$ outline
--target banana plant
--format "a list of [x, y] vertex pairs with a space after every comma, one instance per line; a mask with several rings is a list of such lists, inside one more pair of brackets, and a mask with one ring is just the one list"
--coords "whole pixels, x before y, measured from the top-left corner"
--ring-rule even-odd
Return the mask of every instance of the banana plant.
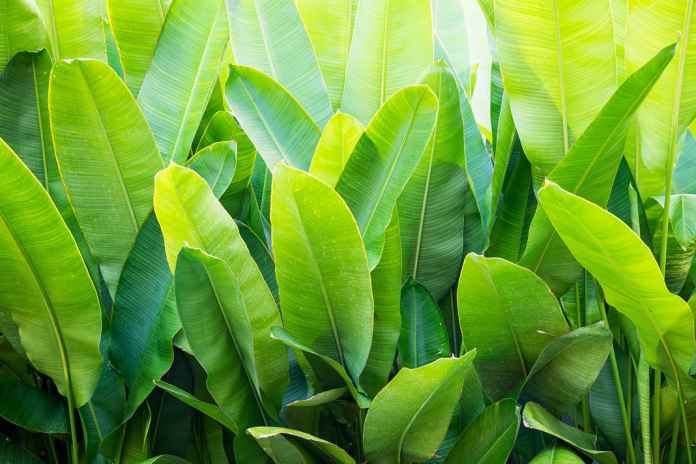
[[[14, 0], [0, 5], [0, 462], [95, 464], [266, 464], [563, 463], [692, 464], [696, 425], [696, 294], [696, 171], [693, 0], [400, 0]], [[474, 30], [487, 31], [488, 43], [476, 42]], [[490, 70], [476, 60], [488, 53]]]

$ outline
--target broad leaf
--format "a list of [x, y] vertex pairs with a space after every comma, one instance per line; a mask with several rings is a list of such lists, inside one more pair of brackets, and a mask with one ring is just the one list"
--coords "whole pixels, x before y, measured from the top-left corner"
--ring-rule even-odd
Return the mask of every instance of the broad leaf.
[[235, 173], [237, 156], [236, 155], [236, 143], [232, 141], [223, 141], [214, 143], [200, 150], [191, 158], [187, 161], [187, 166], [198, 173], [202, 177], [206, 180], [214, 195], [219, 198], [226, 192], [232, 181]]
[[531, 464], [584, 464], [583, 460], [571, 451], [557, 444], [556, 444], [549, 448], [543, 451], [534, 457], [530, 463]]
[[[328, 92], [320, 71], [314, 51], [297, 8], [293, 0], [228, 0], [230, 24], [231, 42], [236, 64], [252, 67], [264, 73], [286, 88], [306, 110], [316, 124], [322, 127], [332, 114]], [[330, 40], [335, 41], [333, 34]]]
[[355, 19], [358, 6], [358, 0], [296, 0], [296, 4], [312, 44], [334, 111], [340, 108], [346, 79], [346, 69], [352, 42]]
[[3, 27], [0, 33], [0, 73], [4, 72], [6, 66], [16, 54], [26, 51], [37, 52], [48, 46], [48, 38], [35, 0], [18, 0], [11, 2], [5, 2], [0, 9], [0, 15], [3, 19]]
[[141, 85], [153, 59], [164, 20], [166, 12], [163, 0], [107, 0], [109, 24], [118, 48], [119, 57], [125, 80], [133, 95], [137, 96]]
[[578, 2], [573, 0], [533, 0], [521, 2], [517, 0], [501, 0], [494, 3], [496, 44], [500, 58], [506, 93], [509, 98], [515, 122], [524, 150], [536, 172], [542, 175], [547, 174], [566, 153], [588, 126], [616, 88], [617, 80], [611, 14], [597, 15], [598, 11], [609, 12], [609, 0], [594, 0]]
[[688, 126], [696, 115], [696, 82], [690, 78], [696, 71], [696, 37], [692, 32], [696, 25], [696, 16], [692, 0], [658, 0], [650, 2], [630, 0], [625, 45], [625, 64], [627, 72], [632, 72], [648, 60], [663, 47], [680, 37], [675, 59], [667, 68], [653, 90], [637, 113], [636, 124], [637, 135], [636, 144], [629, 153], [627, 157], [637, 179], [641, 194], [644, 198], [665, 194], [665, 176], [671, 176], [678, 153], [678, 146]]
[[[551, 172], [548, 177], [565, 189], [602, 206], [606, 205], [609, 199], [614, 179], [624, 152], [627, 129], [632, 116], [640, 106], [674, 55], [674, 46], [669, 46], [656, 55], [653, 59], [626, 80], [614, 94], [585, 132], [579, 139], [567, 155]], [[543, 209], [538, 209], [533, 219], [529, 233], [529, 239], [521, 263], [541, 276], [559, 296], [580, 277], [580, 267], [555, 232]]]
[[[24, 350], [36, 369], [50, 377], [64, 396], [71, 395], [77, 408], [87, 402], [97, 384], [101, 362], [99, 347], [101, 331], [101, 309], [96, 292], [74, 240], [46, 191], [6, 143], [0, 140], [0, 170], [4, 178], [0, 185], [0, 251], [3, 258], [0, 262], [0, 306], [3, 312], [10, 315], [18, 328]], [[37, 325], [37, 320], [46, 321]]]
[[331, 357], [345, 367], [353, 379], [358, 379], [366, 363], [372, 338], [374, 305], [366, 255], [357, 225], [345, 203], [335, 191], [310, 175], [284, 165], [276, 167], [272, 188], [271, 211], [273, 253], [276, 261], [276, 268], [284, 327], [293, 338], [320, 354]]
[[463, 3], [449, 0], [432, 0], [433, 34], [435, 57], [446, 62], [455, 73], [459, 86], [463, 89], [468, 88], [470, 73], [470, 55], [467, 26], [467, 14]]
[[0, 383], [0, 417], [6, 421], [32, 432], [42, 433], [63, 434], [68, 433], [67, 410], [65, 403], [62, 398], [51, 393], [18, 381], [2, 379]]
[[439, 308], [428, 291], [422, 286], [416, 282], [409, 280], [404, 286], [401, 293], [401, 332], [399, 340], [399, 357], [402, 366], [414, 368], [427, 364], [439, 358], [450, 356], [451, 352], [447, 330]]
[[176, 290], [177, 307], [183, 328], [194, 355], [205, 371], [208, 390], [224, 413], [242, 428], [266, 423], [266, 413], [275, 416], [280, 406], [265, 398], [266, 392], [272, 392], [277, 386], [264, 384], [260, 375], [264, 358], [276, 353], [255, 351], [259, 339], [268, 334], [266, 326], [259, 330], [251, 325], [252, 308], [247, 307], [240, 291], [238, 279], [224, 262], [199, 250], [184, 247], [180, 253], [177, 261]]
[[106, 44], [102, 18], [103, 7], [100, 1], [94, 0], [36, 0], [37, 4], [41, 13], [41, 17], [47, 32], [51, 53], [53, 60], [80, 58], [90, 58], [106, 61]]
[[398, 208], [404, 252], [404, 272], [428, 289], [436, 300], [440, 299], [456, 280], [458, 268], [463, 256], [465, 194], [468, 187], [465, 164], [464, 130], [459, 98], [459, 91], [455, 77], [444, 63], [439, 62], [431, 66], [423, 81], [439, 99], [439, 110], [433, 135], [417, 167], [398, 200]]
[[324, 128], [315, 150], [310, 168], [310, 173], [327, 184], [335, 186], [339, 179], [343, 170], [365, 129], [355, 118], [345, 113], [337, 112], [329, 121]]
[[381, 108], [370, 122], [365, 133], [360, 139], [353, 154], [348, 161], [335, 188], [343, 196], [356, 219], [366, 246], [370, 268], [373, 269], [379, 261], [384, 243], [384, 233], [390, 221], [398, 198], [418, 164], [429, 140], [435, 125], [438, 106], [437, 99], [428, 87], [420, 85], [406, 88], [393, 95]]
[[171, 269], [175, 269], [177, 256], [183, 246], [195, 247], [223, 261], [238, 283], [244, 307], [255, 309], [248, 316], [254, 334], [253, 341], [257, 364], [260, 389], [273, 404], [279, 405], [288, 378], [286, 351], [282, 345], [270, 338], [270, 327], [281, 324], [279, 314], [271, 293], [239, 233], [237, 226], [217, 200], [204, 180], [190, 169], [173, 164], [157, 175], [154, 200], [156, 214], [164, 235], [167, 258]]
[[153, 380], [159, 380], [170, 367], [173, 361], [172, 340], [181, 327], [177, 312], [173, 290], [173, 279], [167, 263], [162, 232], [153, 212], [141, 228], [124, 267], [115, 298], [110, 329], [110, 359], [124, 379], [128, 389], [128, 397], [126, 417], [130, 416], [153, 390]]
[[385, 245], [379, 264], [371, 273], [372, 292], [374, 300], [374, 322], [372, 342], [368, 359], [360, 378], [360, 384], [369, 395], [373, 396], [387, 383], [394, 364], [401, 325], [401, 316], [400, 301], [402, 270], [402, 252], [398, 216], [395, 214], [385, 233]]
[[296, 430], [280, 427], [254, 427], [247, 430], [247, 433], [253, 437], [276, 464], [306, 464], [325, 461], [337, 464], [355, 464], [355, 460], [342, 449], [336, 445], [327, 441], [309, 434]]
[[152, 198], [154, 187], [154, 176], [163, 166], [155, 141], [141, 112], [126, 86], [109, 66], [99, 61], [79, 60], [58, 62], [51, 72], [49, 107], [55, 154], [67, 194], [92, 255], [97, 261], [111, 296], [115, 295], [120, 274], [140, 228], [152, 210]]
[[153, 132], [163, 159], [183, 162], [187, 157], [197, 129], [216, 80], [228, 38], [227, 18], [224, 0], [174, 0], [167, 14], [151, 64], [143, 80], [137, 99]]
[[48, 111], [48, 89], [49, 75], [52, 64], [48, 53], [44, 51], [38, 54], [19, 54], [8, 64], [0, 78], [0, 106], [4, 109], [0, 114], [0, 136], [20, 157], [44, 186], [49, 190], [50, 184], [59, 184], [60, 181], [53, 152]]
[[[347, 61], [346, 78], [341, 109], [353, 115], [362, 123], [367, 124], [378, 110], [392, 95], [403, 87], [415, 84], [433, 60], [432, 24], [430, 2], [426, 0], [404, 0], [397, 2], [389, 0], [374, 0], [368, 3], [360, 2], [358, 7], [351, 46]], [[408, 40], [409, 46], [404, 46], [404, 40]]]
[[479, 353], [475, 362], [485, 390], [491, 399], [497, 400], [515, 395], [540, 353], [549, 342], [568, 331], [568, 327], [557, 301], [543, 281], [529, 270], [499, 258], [488, 258], [470, 253], [464, 261], [457, 291], [457, 302], [463, 345], [470, 349], [476, 348]]
[[453, 413], [461, 394], [466, 372], [473, 368], [472, 363], [476, 353], [472, 351], [460, 358], [443, 358], [416, 369], [403, 368], [375, 398], [365, 419], [363, 440], [366, 457], [369, 462], [381, 463], [421, 462], [429, 459], [435, 452], [446, 433]]
[[556, 230], [573, 255], [598, 281], [602, 287], [607, 302], [631, 320], [637, 330], [642, 348], [648, 362], [672, 377], [688, 372], [696, 345], [694, 334], [693, 316], [687, 303], [667, 289], [657, 264], [650, 250], [634, 232], [619, 219], [592, 203], [565, 191], [556, 184], [549, 183], [538, 192], [541, 204]]
[[518, 407], [514, 400], [506, 399], [488, 406], [464, 431], [459, 437], [454, 447], [450, 452], [445, 462], [454, 464], [464, 462], [475, 464], [495, 464], [505, 462], [513, 448], [520, 424], [520, 415]]
[[241, 66], [230, 67], [230, 72], [226, 85], [225, 94], [233, 113], [269, 168], [282, 161], [302, 169], [308, 169], [316, 145], [320, 136], [320, 130], [296, 99], [283, 87], [267, 75], [253, 68]]

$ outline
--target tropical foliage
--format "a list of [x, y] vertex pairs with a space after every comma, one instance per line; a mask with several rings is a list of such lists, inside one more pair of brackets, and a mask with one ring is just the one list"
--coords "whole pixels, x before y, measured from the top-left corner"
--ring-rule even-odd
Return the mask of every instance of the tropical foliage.
[[301, 0], [0, 0], [0, 463], [274, 463], [278, 464], [507, 463], [692, 464], [696, 431], [696, 297], [696, 141], [690, 128], [696, 113], [696, 14], [691, 0]]

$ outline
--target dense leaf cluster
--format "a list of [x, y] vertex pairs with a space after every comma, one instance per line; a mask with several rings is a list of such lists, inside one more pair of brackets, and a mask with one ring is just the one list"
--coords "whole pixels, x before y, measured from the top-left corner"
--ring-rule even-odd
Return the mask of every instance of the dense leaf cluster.
[[[696, 145], [689, 127], [696, 115], [696, 19], [692, 0], [286, 0], [0, 0], [0, 463], [274, 463], [278, 464], [359, 463], [691, 463], [696, 427], [696, 338], [690, 300], [696, 287]], [[468, 40], [475, 25], [488, 31], [490, 66], [473, 64], [483, 44]]]

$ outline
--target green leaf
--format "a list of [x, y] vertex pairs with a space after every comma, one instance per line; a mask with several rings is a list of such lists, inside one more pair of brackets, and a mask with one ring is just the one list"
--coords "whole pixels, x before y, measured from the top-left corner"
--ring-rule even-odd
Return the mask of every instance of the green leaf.
[[[548, 178], [567, 190], [583, 197], [601, 206], [605, 206], [609, 199], [614, 179], [624, 152], [627, 129], [633, 115], [643, 102], [674, 55], [674, 45], [665, 48], [643, 67], [628, 78], [614, 94], [585, 132], [578, 140], [567, 155], [549, 174]], [[578, 279], [581, 269], [554, 230], [543, 209], [538, 209], [532, 221], [527, 246], [520, 263], [533, 270], [545, 280], [559, 296], [563, 293]]]
[[265, 283], [262, 275], [244, 243], [234, 222], [217, 200], [204, 180], [193, 171], [172, 163], [168, 168], [160, 172], [156, 177], [154, 201], [156, 214], [164, 235], [166, 251], [170, 269], [175, 269], [177, 256], [182, 247], [198, 248], [224, 262], [229, 272], [236, 277], [244, 306], [255, 310], [248, 315], [255, 336], [253, 342], [258, 364], [258, 376], [261, 390], [272, 403], [279, 406], [288, 378], [286, 350], [281, 344], [270, 338], [270, 327], [281, 324], [280, 316], [270, 291]]
[[447, 330], [439, 308], [428, 291], [423, 286], [410, 279], [404, 286], [401, 293], [401, 332], [399, 340], [399, 359], [404, 367], [415, 368], [451, 354]]
[[223, 0], [174, 0], [169, 10], [150, 66], [143, 80], [138, 97], [138, 102], [154, 134], [162, 157], [167, 161], [183, 162], [188, 156], [189, 151], [209, 97], [217, 80], [219, 68], [228, 39], [227, 17]]
[[4, 462], [16, 464], [41, 464], [43, 461], [38, 458], [19, 444], [15, 443], [3, 434], [0, 434], [0, 460]]
[[467, 23], [467, 15], [463, 3], [446, 0], [433, 0], [432, 5], [433, 35], [435, 55], [437, 59], [444, 60], [455, 73], [458, 84], [463, 90], [469, 87], [470, 62]]
[[336, 185], [347, 162], [365, 130], [361, 123], [349, 114], [337, 112], [329, 121], [324, 128], [313, 156], [309, 172], [322, 181], [332, 186]]
[[[163, 166], [154, 139], [142, 114], [126, 86], [109, 66], [102, 62], [90, 60], [61, 61], [53, 67], [50, 80], [49, 110], [56, 157], [66, 192], [93, 257], [97, 260], [111, 296], [115, 295], [120, 274], [140, 228], [151, 211], [155, 175]], [[75, 104], [82, 110], [76, 113]]]
[[515, 395], [530, 371], [531, 367], [546, 345], [556, 337], [567, 332], [568, 328], [558, 302], [543, 281], [529, 270], [499, 258], [488, 258], [471, 253], [466, 257], [462, 268], [457, 293], [457, 302], [463, 345], [470, 349], [475, 347], [479, 353], [475, 363], [486, 392], [491, 399], [497, 400]]
[[583, 460], [571, 451], [559, 445], [555, 444], [550, 448], [543, 451], [534, 457], [530, 463], [531, 464], [584, 464]]
[[616, 464], [617, 460], [613, 453], [609, 451], [602, 451], [598, 450], [596, 445], [597, 439], [594, 435], [587, 433], [568, 425], [555, 417], [538, 404], [533, 402], [526, 403], [523, 413], [523, 419], [525, 427], [542, 431], [555, 437], [574, 447], [590, 458], [601, 464]]
[[358, 379], [366, 363], [372, 338], [374, 306], [366, 255], [357, 225], [345, 203], [335, 191], [317, 179], [296, 169], [281, 164], [276, 167], [272, 189], [271, 207], [272, 239], [283, 319], [283, 325], [290, 335], [302, 344], [323, 355], [330, 357], [344, 366], [353, 379]]
[[176, 308], [173, 288], [173, 279], [167, 263], [162, 232], [154, 214], [152, 212], [141, 229], [124, 266], [114, 304], [110, 329], [110, 359], [123, 377], [128, 388], [128, 399], [126, 417], [130, 417], [154, 388], [153, 381], [161, 378], [173, 362], [172, 340], [181, 327]]
[[368, 126], [347, 163], [335, 189], [343, 196], [356, 219], [366, 246], [370, 269], [374, 269], [379, 261], [384, 243], [384, 233], [390, 221], [398, 198], [418, 164], [434, 129], [438, 106], [437, 99], [427, 86], [420, 85], [406, 88], [396, 93], [381, 107]]
[[191, 464], [187, 460], [171, 455], [162, 455], [143, 461], [139, 464]]
[[0, 136], [20, 157], [44, 186], [48, 189], [50, 183], [60, 183], [55, 160], [51, 138], [48, 111], [48, 79], [52, 64], [48, 53], [44, 51], [38, 54], [19, 53], [8, 65], [0, 77], [0, 106], [4, 109], [0, 114]]
[[648, 60], [664, 46], [679, 39], [675, 58], [665, 71], [645, 102], [637, 112], [636, 125], [636, 146], [627, 152], [627, 157], [637, 179], [641, 194], [644, 198], [665, 194], [665, 175], [671, 176], [677, 157], [677, 145], [696, 115], [696, 82], [690, 78], [696, 71], [696, 35], [692, 33], [696, 25], [696, 16], [692, 0], [676, 2], [661, 0], [650, 2], [630, 0], [625, 43], [625, 66], [627, 72], [632, 72]]
[[187, 166], [203, 177], [209, 185], [215, 196], [219, 198], [226, 192], [232, 181], [235, 173], [237, 156], [236, 155], [236, 143], [232, 141], [224, 141], [211, 144], [200, 150], [191, 158], [187, 162]]
[[0, 9], [0, 15], [3, 19], [3, 27], [0, 33], [0, 73], [4, 72], [6, 66], [16, 54], [26, 51], [37, 52], [48, 45], [48, 38], [35, 1], [31, 0], [18, 0], [11, 2], [5, 2]]
[[[433, 63], [432, 20], [429, 0], [404, 0], [397, 2], [386, 0], [375, 0], [369, 3], [361, 2], [358, 7], [351, 46], [347, 60], [346, 77], [341, 109], [346, 112], [353, 115], [364, 124], [368, 123], [381, 106], [394, 94], [402, 88], [417, 83], [425, 69]], [[406, 37], [410, 46], [404, 46], [404, 41]]]
[[331, 103], [314, 51], [297, 8], [293, 0], [236, 0], [228, 2], [230, 22], [231, 44], [236, 62], [241, 65], [252, 67], [271, 77], [289, 91], [306, 110], [316, 124], [322, 127], [332, 114]]
[[494, 464], [506, 462], [514, 446], [520, 424], [520, 414], [516, 402], [510, 399], [506, 399], [489, 406], [469, 425], [459, 437], [454, 447], [448, 455], [446, 463], [456, 463], [465, 462], [475, 464]]
[[281, 85], [265, 74], [253, 68], [241, 66], [231, 66], [225, 89], [225, 94], [233, 113], [270, 170], [277, 163], [282, 161], [302, 169], [307, 169], [320, 136], [319, 128], [296, 99]]
[[51, 54], [54, 60], [78, 58], [91, 58], [106, 61], [106, 44], [102, 21], [103, 5], [99, 0], [36, 0], [37, 4], [41, 13], [41, 17], [47, 32], [50, 45]]
[[693, 316], [687, 303], [667, 289], [658, 266], [650, 250], [634, 232], [620, 220], [595, 204], [565, 191], [556, 184], [549, 183], [538, 192], [541, 204], [559, 235], [578, 262], [596, 278], [603, 289], [606, 301], [631, 320], [635, 326], [647, 361], [673, 378], [680, 371], [687, 374], [696, 346], [694, 331]]
[[109, 24], [115, 40], [125, 80], [133, 95], [137, 96], [141, 85], [153, 59], [162, 27], [165, 19], [166, 10], [162, 0], [107, 0], [107, 4]]
[[400, 303], [402, 268], [402, 252], [398, 217], [395, 213], [385, 233], [385, 246], [379, 263], [371, 273], [372, 292], [374, 300], [374, 322], [372, 343], [367, 363], [360, 377], [360, 384], [369, 395], [374, 396], [387, 382], [394, 364], [401, 325], [401, 312]]
[[494, 3], [496, 45], [500, 58], [506, 93], [509, 98], [515, 122], [525, 153], [538, 174], [545, 175], [557, 164], [593, 120], [615, 89], [617, 82], [611, 14], [598, 15], [597, 11], [608, 12], [610, 0], [594, 0], [582, 2], [535, 0], [521, 2], [517, 0], [501, 0]]
[[439, 110], [433, 136], [398, 201], [398, 208], [404, 252], [405, 272], [428, 289], [436, 300], [440, 299], [456, 281], [458, 268], [463, 256], [465, 193], [468, 189], [466, 174], [463, 120], [460, 107], [458, 86], [455, 77], [444, 63], [438, 62], [431, 66], [422, 82], [429, 87], [439, 99]]
[[[0, 140], [0, 172], [4, 173], [0, 188], [0, 248], [4, 257], [0, 262], [0, 307], [11, 316], [19, 331], [23, 348], [34, 366], [54, 381], [62, 395], [74, 398], [76, 408], [87, 402], [97, 384], [101, 362], [99, 347], [101, 328], [101, 310], [97, 294], [73, 238], [47, 193], [10, 147]], [[38, 319], [46, 323], [37, 324]]]
[[184, 247], [177, 260], [176, 285], [177, 306], [184, 332], [196, 358], [206, 372], [208, 390], [224, 413], [242, 428], [267, 422], [265, 413], [275, 417], [280, 406], [268, 395], [278, 389], [276, 385], [265, 383], [263, 362], [278, 351], [263, 352], [258, 348], [265, 343], [264, 336], [268, 335], [269, 327], [253, 327], [250, 320], [253, 314], [252, 308], [248, 307], [241, 294], [239, 278], [235, 276], [225, 262], [201, 251]]
[[234, 174], [231, 185], [228, 189], [228, 194], [234, 194], [244, 190], [249, 184], [256, 156], [256, 150], [252, 143], [231, 114], [223, 111], [219, 111], [212, 116], [199, 141], [197, 149], [199, 151], [211, 144], [222, 141], [236, 141], [236, 155], [237, 159]]
[[474, 350], [459, 358], [443, 358], [416, 369], [403, 368], [397, 374], [375, 397], [365, 419], [363, 443], [366, 457], [369, 462], [381, 463], [421, 462], [429, 459], [437, 449], [446, 433], [454, 410], [460, 397], [466, 372], [473, 367], [472, 362], [476, 354]]
[[68, 433], [67, 410], [65, 402], [54, 394], [17, 381], [2, 379], [0, 383], [0, 417], [5, 420], [23, 429], [39, 433], [63, 434]]
[[299, 464], [321, 462], [325, 461], [340, 464], [355, 464], [355, 460], [351, 457], [340, 447], [327, 441], [309, 434], [296, 430], [280, 427], [252, 427], [247, 431], [273, 460], [276, 464]]
[[606, 361], [612, 347], [612, 335], [602, 321], [593, 325], [579, 328], [569, 333], [558, 337], [549, 343], [540, 354], [529, 372], [521, 393], [521, 397], [539, 402], [559, 414], [571, 411], [590, 390]]
[[220, 424], [236, 434], [239, 432], [239, 427], [236, 422], [232, 419], [218, 406], [201, 400], [197, 398], [190, 393], [176, 386], [160, 380], [156, 380], [155, 385], [171, 395], [175, 398], [194, 409], [215, 420]]
[[350, 52], [356, 13], [358, 6], [358, 0], [296, 0], [297, 7], [314, 49], [318, 63], [326, 85], [333, 109], [338, 110], [341, 104], [346, 78], [346, 69]]
[[370, 400], [358, 389], [343, 365], [328, 356], [323, 355], [300, 343], [290, 335], [281, 327], [273, 327], [272, 332], [272, 338], [280, 341], [293, 350], [299, 350], [308, 362], [309, 368], [313, 370], [313, 374], [323, 390], [338, 388], [345, 386], [348, 389], [359, 408], [366, 409], [370, 406]]

